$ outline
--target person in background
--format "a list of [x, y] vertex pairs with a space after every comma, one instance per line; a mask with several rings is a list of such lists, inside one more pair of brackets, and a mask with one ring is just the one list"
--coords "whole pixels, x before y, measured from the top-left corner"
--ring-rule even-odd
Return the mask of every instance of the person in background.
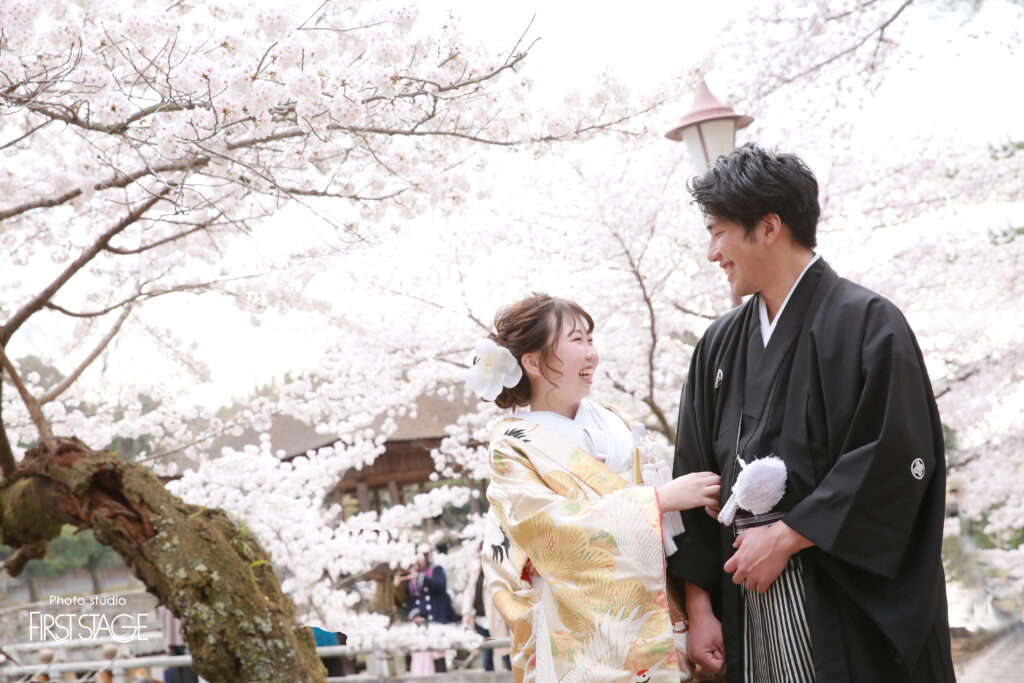
[[[477, 568], [461, 598], [462, 617], [464, 625], [468, 628], [473, 628], [477, 633], [485, 638], [509, 638], [509, 632], [507, 626], [493, 607], [493, 603], [484, 596], [485, 573], [481, 564], [478, 563]], [[507, 648], [494, 649], [486, 648], [482, 650], [483, 666], [485, 671], [495, 671], [494, 657], [499, 656], [504, 664], [504, 670], [511, 670], [509, 652]]]
[[[432, 623], [446, 624], [456, 622], [457, 618], [447, 588], [446, 576], [443, 568], [432, 563], [430, 553], [425, 551], [417, 560], [415, 568], [405, 575], [396, 575], [395, 583], [403, 582], [407, 584], [408, 596], [406, 608], [408, 618], [417, 624]], [[446, 664], [443, 651], [432, 653], [414, 653], [412, 660], [412, 673], [446, 672]], [[426, 658], [423, 654], [429, 654], [433, 667], [432, 671], [426, 670]]]

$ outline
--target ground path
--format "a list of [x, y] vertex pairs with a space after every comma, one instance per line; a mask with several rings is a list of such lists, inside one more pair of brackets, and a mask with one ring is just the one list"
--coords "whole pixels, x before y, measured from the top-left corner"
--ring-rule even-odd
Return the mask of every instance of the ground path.
[[1017, 628], [992, 643], [989, 647], [968, 659], [963, 664], [956, 667], [958, 683], [1019, 683], [1024, 680], [1024, 628]]

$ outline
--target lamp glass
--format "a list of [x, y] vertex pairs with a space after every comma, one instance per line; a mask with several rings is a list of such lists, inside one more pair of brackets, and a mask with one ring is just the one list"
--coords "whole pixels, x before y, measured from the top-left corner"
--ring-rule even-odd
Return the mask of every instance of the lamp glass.
[[[682, 138], [687, 147], [693, 164], [698, 167], [710, 167], [719, 156], [728, 154], [733, 149], [735, 142], [735, 121], [732, 117], [701, 122], [688, 126], [682, 130]], [[700, 143], [702, 133], [704, 144]], [[707, 153], [705, 157], [705, 146]]]

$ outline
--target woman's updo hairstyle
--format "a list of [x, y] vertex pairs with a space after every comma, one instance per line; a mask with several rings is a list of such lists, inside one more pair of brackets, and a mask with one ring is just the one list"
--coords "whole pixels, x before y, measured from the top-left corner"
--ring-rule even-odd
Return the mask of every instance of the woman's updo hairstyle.
[[[594, 326], [592, 317], [574, 301], [553, 297], [544, 293], [534, 293], [525, 298], [499, 310], [494, 319], [494, 332], [487, 336], [501, 346], [507, 348], [522, 366], [522, 355], [540, 351], [540, 365], [542, 374], [549, 379], [550, 359], [554, 356], [553, 347], [561, 335], [563, 325], [567, 319], [573, 325], [576, 318], [586, 322], [588, 335], [593, 332]], [[531, 397], [531, 383], [524, 369], [521, 379], [515, 387], [504, 388], [494, 401], [501, 409], [529, 405]]]

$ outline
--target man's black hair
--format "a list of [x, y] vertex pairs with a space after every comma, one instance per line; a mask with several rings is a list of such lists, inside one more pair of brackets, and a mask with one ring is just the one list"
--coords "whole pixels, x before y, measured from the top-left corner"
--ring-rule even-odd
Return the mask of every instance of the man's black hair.
[[818, 202], [818, 184], [812, 171], [798, 156], [765, 149], [754, 143], [746, 143], [725, 156], [720, 156], [713, 168], [689, 181], [687, 187], [704, 214], [717, 216], [740, 223], [749, 235], [763, 216], [774, 212], [789, 229], [797, 243], [812, 249], [816, 246], [816, 226], [820, 213]]

